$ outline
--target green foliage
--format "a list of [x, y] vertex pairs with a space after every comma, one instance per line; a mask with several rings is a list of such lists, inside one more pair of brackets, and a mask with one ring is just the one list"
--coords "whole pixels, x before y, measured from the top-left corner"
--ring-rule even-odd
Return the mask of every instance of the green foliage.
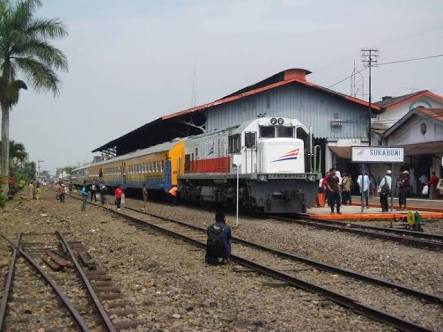
[[[9, 157], [12, 165], [14, 165], [22, 163], [28, 158], [28, 154], [25, 149], [24, 145], [21, 143], [15, 143], [17, 142], [11, 140], [9, 143]], [[2, 151], [1, 140], [0, 141], [0, 156]]]
[[78, 167], [68, 166], [63, 168], [64, 172], [65, 172], [69, 175], [71, 175], [73, 170]]
[[19, 182], [23, 179], [26, 183], [27, 182], [35, 180], [36, 169], [36, 165], [35, 162], [25, 162], [24, 164], [14, 170], [13, 175], [15, 178], [17, 182]]
[[6, 204], [7, 199], [5, 195], [4, 194], [0, 192], [0, 208], [4, 208]]

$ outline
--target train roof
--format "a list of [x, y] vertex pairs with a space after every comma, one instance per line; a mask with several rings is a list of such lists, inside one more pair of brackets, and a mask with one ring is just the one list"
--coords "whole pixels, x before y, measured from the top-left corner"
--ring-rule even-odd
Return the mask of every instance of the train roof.
[[98, 166], [110, 163], [111, 162], [121, 161], [149, 154], [162, 152], [170, 150], [171, 148], [181, 141], [186, 140], [183, 138], [176, 138], [174, 140], [156, 145], [148, 148], [137, 150], [133, 152], [109, 159], [99, 162], [90, 164], [73, 170], [74, 171], [86, 168], [93, 166]]

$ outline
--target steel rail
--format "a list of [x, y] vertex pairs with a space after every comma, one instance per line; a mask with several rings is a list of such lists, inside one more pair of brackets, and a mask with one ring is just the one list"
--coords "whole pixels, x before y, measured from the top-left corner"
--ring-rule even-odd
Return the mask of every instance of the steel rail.
[[[315, 267], [321, 270], [340, 274], [352, 278], [389, 288], [398, 290], [406, 294], [414, 296], [432, 303], [443, 304], [443, 298], [432, 294], [391, 282], [385, 279], [375, 277], [363, 274], [336, 266], [320, 262], [303, 256], [292, 254], [276, 249], [272, 248], [250, 241], [233, 236], [232, 239], [234, 242], [259, 249], [294, 261], [298, 261]], [[158, 215], [131, 207], [125, 205], [125, 209], [139, 213], [148, 215], [168, 222], [172, 222], [199, 231], [206, 232], [207, 229], [171, 218]], [[95, 203], [92, 203], [94, 205], [101, 206]]]
[[[415, 296], [433, 303], [443, 304], [443, 298], [415, 289], [406, 287], [383, 279], [366, 275], [336, 266], [320, 262], [303, 256], [292, 254], [276, 249], [272, 248], [250, 241], [233, 236], [232, 240], [237, 243], [252, 247], [280, 256], [291, 260], [298, 261], [311, 265], [322, 270], [336, 273], [359, 280], [361, 280], [393, 289], [396, 289], [405, 293], [406, 294]], [[125, 208], [138, 213], [145, 214], [167, 221], [179, 224], [199, 231], [206, 232], [207, 229], [170, 218], [157, 215], [126, 206]]]
[[443, 242], [436, 242], [428, 240], [418, 238], [410, 237], [405, 236], [407, 235], [388, 234], [382, 231], [368, 230], [354, 228], [343, 225], [330, 224], [326, 221], [318, 221], [295, 219], [277, 216], [272, 216], [272, 219], [287, 222], [300, 224], [306, 226], [316, 227], [333, 231], [341, 231], [355, 234], [370, 237], [383, 239], [401, 243], [402, 244], [408, 245], [420, 248], [430, 249], [437, 250], [443, 250]]
[[[296, 214], [304, 218], [322, 223], [333, 224], [341, 226], [345, 226], [351, 228], [362, 229], [366, 229], [378, 231], [381, 231], [403, 235], [420, 238], [423, 238], [431, 240], [435, 240], [443, 242], [443, 235], [433, 233], [421, 232], [404, 229], [399, 229], [386, 227], [382, 227], [366, 225], [347, 223], [342, 221], [332, 220], [327, 221], [317, 218], [311, 216], [307, 214], [300, 214], [302, 213]], [[276, 217], [281, 218], [280, 216], [272, 216], [272, 218]]]
[[115, 332], [117, 331], [108, 315], [104, 309], [93, 288], [89, 280], [84, 272], [75, 256], [73, 251], [64, 237], [59, 231], [56, 231], [56, 234], [63, 246], [67, 251], [75, 267], [77, 272], [80, 276], [88, 292], [88, 294], [92, 301], [101, 319], [109, 332]]
[[[231, 255], [231, 259], [235, 262], [239, 264], [252, 269], [258, 272], [276, 279], [284, 281], [291, 286], [303, 289], [309, 292], [316, 293], [334, 302], [355, 312], [385, 324], [389, 324], [402, 331], [413, 332], [434, 332], [432, 330], [422, 326], [391, 315], [377, 309], [361, 304], [357, 301], [351, 298], [329, 290], [322, 287], [297, 278], [287, 274], [235, 255]], [[206, 248], [206, 244], [190, 237], [154, 224], [106, 207], [102, 207], [111, 212], [135, 223], [150, 227], [155, 230], [192, 244], [200, 248]]]
[[12, 248], [13, 252], [11, 256], [11, 260], [8, 268], [8, 272], [2, 299], [0, 307], [0, 331], [3, 331], [3, 325], [5, 320], [7, 307], [8, 302], [11, 291], [17, 257], [17, 248], [20, 244], [22, 236], [22, 232], [18, 236], [14, 245]]
[[68, 298], [63, 292], [56, 284], [40, 267], [32, 258], [32, 257], [22, 250], [20, 246], [16, 246], [7, 238], [2, 234], [0, 234], [0, 238], [1, 237], [6, 240], [10, 244], [12, 248], [16, 249], [24, 258], [42, 277], [50, 286], [54, 291], [65, 307], [69, 312], [78, 326], [81, 331], [85, 332], [89, 332], [89, 329], [80, 314], [74, 307], [71, 303]]

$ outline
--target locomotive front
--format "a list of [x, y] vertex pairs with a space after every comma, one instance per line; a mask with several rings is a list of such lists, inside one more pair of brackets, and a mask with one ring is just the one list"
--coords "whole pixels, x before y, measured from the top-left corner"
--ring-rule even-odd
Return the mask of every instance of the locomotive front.
[[244, 209], [271, 213], [290, 213], [305, 212], [307, 207], [314, 205], [317, 186], [317, 173], [305, 171], [305, 160], [311, 157], [313, 153], [305, 153], [305, 146], [309, 140], [309, 133], [306, 127], [297, 120], [285, 118], [259, 118], [238, 126], [226, 129], [221, 131], [189, 138], [185, 148], [185, 158], [189, 161], [180, 182], [183, 197], [187, 200], [212, 202], [216, 202], [228, 206], [233, 205], [236, 199], [236, 189], [237, 176], [239, 181], [239, 202]]

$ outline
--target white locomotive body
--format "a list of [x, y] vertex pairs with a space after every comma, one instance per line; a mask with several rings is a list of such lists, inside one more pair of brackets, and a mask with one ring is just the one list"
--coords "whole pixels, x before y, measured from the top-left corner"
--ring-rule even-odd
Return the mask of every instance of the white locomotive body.
[[308, 129], [297, 120], [285, 118], [259, 118], [237, 126], [212, 133], [189, 137], [185, 143], [185, 161], [184, 174], [179, 177], [181, 195], [185, 200], [194, 201], [201, 200], [230, 205], [234, 203], [237, 174], [239, 178], [240, 192], [239, 196], [241, 204], [247, 209], [262, 211], [268, 213], [283, 213], [302, 212], [306, 211], [306, 206], [312, 206], [315, 200], [316, 187], [315, 182], [317, 178], [316, 174], [305, 172], [305, 140], [308, 136]]

